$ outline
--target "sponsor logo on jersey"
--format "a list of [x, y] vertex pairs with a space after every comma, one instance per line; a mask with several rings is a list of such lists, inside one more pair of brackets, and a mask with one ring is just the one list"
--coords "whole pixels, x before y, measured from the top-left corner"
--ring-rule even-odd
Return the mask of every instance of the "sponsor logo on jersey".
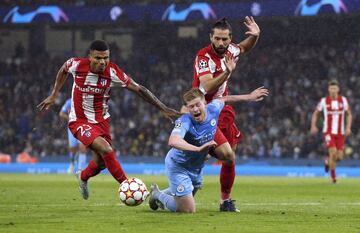
[[75, 85], [76, 88], [82, 92], [91, 93], [103, 94], [105, 91], [105, 89], [93, 87], [88, 86], [86, 87], [81, 87], [77, 85]]

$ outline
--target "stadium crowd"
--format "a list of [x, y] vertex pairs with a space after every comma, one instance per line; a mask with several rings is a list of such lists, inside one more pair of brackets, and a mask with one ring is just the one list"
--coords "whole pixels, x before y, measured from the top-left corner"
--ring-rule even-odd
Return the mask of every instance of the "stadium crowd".
[[[243, 157], [268, 158], [320, 158], [325, 155], [321, 134], [314, 138], [309, 134], [311, 114], [320, 98], [327, 94], [327, 80], [334, 78], [340, 81], [342, 92], [348, 98], [353, 111], [354, 119], [353, 125], [359, 125], [360, 97], [358, 90], [360, 86], [360, 40], [351, 43], [327, 43], [320, 45], [305, 46], [290, 43], [267, 46], [256, 48], [248, 54], [240, 58], [236, 71], [232, 76], [230, 93], [245, 93], [264, 84], [272, 93], [264, 102], [236, 104], [235, 108], [238, 113], [237, 124], [245, 136], [238, 148], [238, 155]], [[33, 155], [40, 157], [67, 153], [66, 123], [59, 119], [58, 112], [70, 93], [72, 81], [68, 80], [55, 107], [44, 115], [39, 115], [36, 110], [36, 106], [48, 93], [54, 82], [57, 70], [68, 57], [53, 56], [45, 52], [31, 54], [19, 44], [14, 50], [14, 55], [0, 63], [0, 147], [4, 153], [13, 154], [21, 152], [25, 147]], [[208, 38], [178, 38], [175, 33], [163, 43], [166, 38], [147, 36], [151, 29], [141, 31], [141, 35], [134, 35], [136, 45], [130, 57], [126, 60], [122, 58], [120, 48], [111, 43], [111, 59], [138, 82], [144, 84], [169, 106], [180, 109], [181, 105], [181, 94], [191, 87], [194, 57], [198, 50], [208, 44]], [[119, 154], [126, 156], [139, 156], [143, 155], [164, 156], [168, 149], [167, 141], [172, 125], [156, 109], [145, 103], [126, 90], [113, 89], [110, 109], [112, 116], [112, 124], [114, 144]], [[346, 151], [354, 158], [359, 158], [360, 131], [353, 126], [353, 134], [346, 142], [349, 147]], [[141, 38], [148, 38], [145, 44]]]

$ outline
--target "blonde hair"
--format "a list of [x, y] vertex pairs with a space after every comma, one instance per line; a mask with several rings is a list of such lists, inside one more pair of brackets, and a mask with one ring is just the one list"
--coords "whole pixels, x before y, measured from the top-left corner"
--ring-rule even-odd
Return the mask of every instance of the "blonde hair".
[[185, 103], [185, 104], [190, 101], [196, 98], [201, 97], [199, 98], [204, 99], [204, 94], [197, 88], [193, 89], [191, 89], [187, 91], [183, 94], [183, 100]]

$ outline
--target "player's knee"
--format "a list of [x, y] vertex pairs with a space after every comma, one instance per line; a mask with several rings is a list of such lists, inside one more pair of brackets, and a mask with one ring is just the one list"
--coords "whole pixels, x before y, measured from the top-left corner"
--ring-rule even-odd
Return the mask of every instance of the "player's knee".
[[103, 145], [105, 146], [100, 147], [97, 152], [99, 154], [102, 156], [103, 156], [109, 153], [113, 152], [113, 148], [109, 145], [105, 145], [107, 146]]
[[231, 165], [235, 163], [235, 153], [232, 151], [226, 151], [225, 155], [224, 153], [224, 158], [223, 162], [228, 165]]

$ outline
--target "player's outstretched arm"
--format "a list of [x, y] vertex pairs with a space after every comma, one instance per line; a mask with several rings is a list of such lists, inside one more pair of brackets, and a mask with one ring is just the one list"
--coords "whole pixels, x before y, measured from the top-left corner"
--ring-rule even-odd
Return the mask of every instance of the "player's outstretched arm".
[[345, 132], [345, 136], [350, 136], [351, 132], [352, 118], [353, 120], [351, 109], [349, 108], [346, 112], [346, 123]]
[[55, 84], [50, 95], [40, 103], [37, 107], [39, 110], [40, 111], [44, 111], [49, 109], [55, 102], [57, 96], [67, 77], [68, 72], [66, 71], [65, 66], [66, 68], [66, 63], [64, 63], [64, 64], [59, 70], [56, 77]]
[[238, 46], [240, 47], [241, 51], [241, 53], [245, 53], [251, 50], [256, 44], [260, 35], [260, 29], [259, 27], [252, 16], [250, 17], [246, 16], [245, 19], [244, 23], [248, 30], [244, 33], [249, 36], [244, 40], [239, 43]]
[[176, 134], [171, 134], [168, 143], [168, 145], [171, 147], [175, 148], [179, 150], [186, 151], [199, 152], [207, 150], [211, 147], [215, 147], [217, 144], [216, 142], [212, 140], [212, 141], [206, 143], [199, 147], [194, 145], [190, 144], [184, 140], [181, 136]]
[[317, 134], [319, 130], [318, 131], [317, 123], [319, 116], [320, 111], [318, 111], [317, 109], [313, 112], [311, 120], [311, 127], [310, 131], [312, 135], [316, 135]]
[[136, 82], [132, 80], [130, 84], [126, 88], [135, 93], [147, 102], [158, 108], [166, 118], [167, 118], [173, 122], [173, 119], [178, 117], [181, 116], [181, 113], [173, 109], [168, 107], [164, 104], [151, 92], [145, 87], [136, 83]]
[[241, 95], [232, 95], [221, 97], [220, 99], [227, 103], [245, 101], [251, 101], [253, 102], [262, 101], [264, 98], [265, 97], [269, 95], [269, 90], [262, 86], [256, 89], [249, 94]]

